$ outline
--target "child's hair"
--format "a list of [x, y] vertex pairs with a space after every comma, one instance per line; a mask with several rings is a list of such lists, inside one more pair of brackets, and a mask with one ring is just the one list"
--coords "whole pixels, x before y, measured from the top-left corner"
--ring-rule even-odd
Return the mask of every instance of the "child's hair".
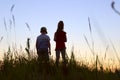
[[40, 33], [41, 32], [42, 34], [44, 31], [47, 35], [47, 31], [46, 27], [41, 27]]
[[58, 24], [57, 32], [60, 31], [62, 31], [64, 29], [64, 25], [63, 21], [59, 21]]

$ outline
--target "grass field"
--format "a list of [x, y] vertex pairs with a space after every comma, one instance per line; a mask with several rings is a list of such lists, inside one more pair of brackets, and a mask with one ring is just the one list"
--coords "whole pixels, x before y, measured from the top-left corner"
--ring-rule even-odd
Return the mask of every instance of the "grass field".
[[73, 53], [71, 54], [71, 58], [69, 58], [68, 63], [65, 65], [61, 63], [57, 66], [55, 65], [54, 60], [50, 59], [50, 61], [46, 63], [42, 62], [41, 62], [36, 58], [38, 57], [28, 56], [29, 57], [22, 56], [16, 55], [18, 56], [13, 57], [13, 52], [12, 52], [9, 50], [4, 57], [3, 61], [1, 61], [0, 72], [0, 80], [120, 80], [120, 74], [119, 70], [117, 70], [114, 72], [113, 72], [110, 70], [103, 70], [102, 66], [99, 70], [94, 66], [91, 68], [88, 67], [87, 64], [81, 63], [76, 61]]

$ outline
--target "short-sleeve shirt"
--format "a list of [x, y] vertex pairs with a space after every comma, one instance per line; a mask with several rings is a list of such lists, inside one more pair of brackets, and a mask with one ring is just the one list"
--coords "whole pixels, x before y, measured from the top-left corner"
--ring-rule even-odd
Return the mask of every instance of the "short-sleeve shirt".
[[54, 39], [56, 43], [56, 47], [55, 50], [64, 49], [66, 48], [65, 43], [67, 40], [66, 36], [66, 32], [62, 31], [58, 31], [60, 32], [55, 32]]
[[38, 51], [39, 50], [44, 49], [48, 49], [49, 45], [49, 43], [50, 39], [48, 35], [44, 34], [42, 34], [38, 36], [37, 39], [36, 43]]

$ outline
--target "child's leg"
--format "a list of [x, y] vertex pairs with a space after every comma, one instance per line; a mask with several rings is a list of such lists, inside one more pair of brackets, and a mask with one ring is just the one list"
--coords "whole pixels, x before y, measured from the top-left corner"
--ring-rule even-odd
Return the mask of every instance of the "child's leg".
[[67, 49], [62, 49], [61, 51], [63, 62], [66, 63], [65, 53], [66, 51], [65, 50]]
[[60, 54], [60, 50], [56, 50], [56, 64], [60, 63], [59, 62]]

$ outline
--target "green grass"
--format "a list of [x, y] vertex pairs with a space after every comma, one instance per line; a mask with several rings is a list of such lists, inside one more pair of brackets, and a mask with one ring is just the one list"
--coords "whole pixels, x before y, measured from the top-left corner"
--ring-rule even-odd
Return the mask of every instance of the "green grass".
[[57, 66], [55, 65], [54, 60], [51, 59], [48, 63], [42, 63], [36, 58], [38, 57], [34, 57], [28, 58], [29, 57], [19, 56], [13, 57], [12, 52], [9, 50], [7, 53], [7, 55], [5, 55], [3, 61], [2, 60], [2, 65], [0, 67], [0, 80], [120, 80], [120, 78], [119, 71], [113, 72], [110, 70], [106, 70], [100, 69], [102, 70], [97, 70], [95, 67], [91, 68], [88, 67], [87, 64], [84, 64], [76, 61], [73, 53], [72, 51], [71, 57], [68, 61], [68, 64], [66, 66], [61, 63]]

